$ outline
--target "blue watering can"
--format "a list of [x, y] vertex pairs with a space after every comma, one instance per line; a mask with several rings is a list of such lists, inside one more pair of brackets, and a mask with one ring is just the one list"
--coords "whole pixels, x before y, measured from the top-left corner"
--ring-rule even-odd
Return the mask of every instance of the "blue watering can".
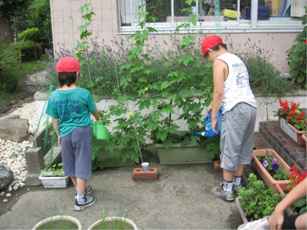
[[193, 132], [192, 136], [202, 136], [208, 138], [212, 138], [220, 135], [221, 127], [223, 112], [223, 108], [221, 107], [218, 112], [217, 115], [217, 122], [216, 129], [214, 129], [212, 128], [211, 115], [211, 111], [209, 111], [204, 119], [204, 131], [196, 132], [198, 131]]

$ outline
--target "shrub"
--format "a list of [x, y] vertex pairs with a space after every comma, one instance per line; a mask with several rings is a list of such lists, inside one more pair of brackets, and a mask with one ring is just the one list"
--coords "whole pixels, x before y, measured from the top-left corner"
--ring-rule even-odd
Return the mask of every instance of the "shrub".
[[18, 53], [14, 46], [4, 42], [0, 42], [0, 51], [1, 49], [0, 56], [0, 90], [3, 91], [12, 93], [13, 92], [17, 89], [19, 76], [18, 71], [20, 68], [19, 58]]
[[42, 48], [40, 44], [29, 40], [25, 41], [20, 41], [18, 42], [14, 45], [16, 50], [17, 51], [20, 58], [21, 62], [26, 62], [30, 61], [37, 60], [41, 57], [42, 53]]
[[27, 15], [26, 21], [27, 23], [27, 27], [32, 27], [40, 28], [38, 32], [39, 36], [37, 42], [41, 43], [44, 48], [52, 48], [52, 37], [51, 26], [50, 5], [50, 1], [48, 0], [33, 0], [28, 2], [28, 11], [32, 13], [28, 14]]
[[38, 42], [39, 40], [39, 29], [36, 27], [32, 27], [30, 28], [29, 28], [23, 31], [18, 34], [18, 40], [23, 41], [29, 41]]
[[290, 92], [293, 88], [290, 82], [282, 78], [280, 72], [270, 63], [264, 58], [260, 56], [249, 56], [246, 61], [247, 66], [250, 76], [251, 87], [254, 89], [255, 93], [261, 95], [268, 96], [277, 95], [275, 96], [283, 95], [287, 92]]
[[306, 27], [307, 19], [307, 5], [305, 8], [305, 13], [303, 17], [302, 16], [302, 20], [304, 27], [303, 31], [297, 35], [295, 42], [289, 51], [288, 56], [288, 62], [290, 75], [295, 83], [300, 87], [304, 89], [307, 89], [307, 79], [306, 64], [307, 66], [306, 59], [306, 51], [307, 53], [306, 46], [307, 48], [306, 43], [307, 25]]
[[294, 44], [289, 51], [288, 56], [289, 73], [294, 83], [300, 87], [300, 88], [307, 89], [307, 82], [306, 77], [307, 79], [306, 64], [307, 66], [306, 59], [306, 47], [307, 47], [304, 41], [305, 41], [306, 38], [307, 28], [305, 25], [304, 30], [304, 31], [299, 34], [296, 39]]
[[248, 178], [248, 182], [247, 186], [240, 189], [239, 194], [239, 199], [243, 209], [246, 213], [249, 220], [255, 220], [271, 215], [277, 205], [281, 199], [280, 195], [276, 193], [271, 189], [266, 187], [262, 181], [257, 179], [256, 174], [250, 174]]

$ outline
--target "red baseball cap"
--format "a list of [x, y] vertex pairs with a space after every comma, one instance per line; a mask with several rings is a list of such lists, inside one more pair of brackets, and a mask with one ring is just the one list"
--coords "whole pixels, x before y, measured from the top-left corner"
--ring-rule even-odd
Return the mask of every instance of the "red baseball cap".
[[59, 73], [65, 73], [70, 72], [68, 73], [80, 72], [80, 63], [76, 58], [68, 56], [67, 56], [59, 59], [56, 65], [56, 72]]
[[223, 39], [221, 37], [214, 35], [212, 36], [204, 37], [201, 42], [201, 52], [203, 56], [206, 56], [211, 48], [212, 48], [218, 45], [223, 44], [224, 44]]

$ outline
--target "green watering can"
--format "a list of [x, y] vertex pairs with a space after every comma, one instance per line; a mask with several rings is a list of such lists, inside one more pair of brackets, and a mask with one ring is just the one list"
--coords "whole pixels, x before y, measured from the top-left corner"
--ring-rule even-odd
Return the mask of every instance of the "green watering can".
[[109, 140], [110, 138], [110, 134], [108, 130], [103, 124], [102, 122], [98, 121], [94, 122], [93, 121], [92, 128], [93, 130], [93, 134], [97, 140]]

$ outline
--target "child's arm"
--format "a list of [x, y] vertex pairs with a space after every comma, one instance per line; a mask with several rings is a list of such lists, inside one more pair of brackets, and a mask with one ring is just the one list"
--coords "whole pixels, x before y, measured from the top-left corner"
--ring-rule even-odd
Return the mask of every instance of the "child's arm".
[[99, 112], [97, 111], [91, 114], [94, 116], [96, 122], [97, 121], [101, 119], [101, 116]]
[[52, 119], [52, 125], [56, 133], [58, 140], [58, 145], [60, 145], [60, 138], [59, 127], [59, 123], [57, 119], [53, 118]]
[[307, 195], [307, 178], [300, 183], [294, 187], [276, 207], [274, 211], [269, 219], [269, 223], [272, 230], [273, 229], [280, 230], [284, 220], [283, 214], [286, 209], [297, 200], [302, 197]]

